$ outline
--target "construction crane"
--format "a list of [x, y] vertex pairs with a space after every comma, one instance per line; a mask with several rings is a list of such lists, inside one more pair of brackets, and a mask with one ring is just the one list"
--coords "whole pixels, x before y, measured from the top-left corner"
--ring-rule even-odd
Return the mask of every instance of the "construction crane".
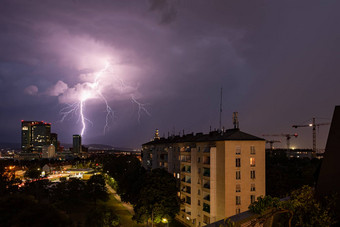
[[266, 143], [269, 143], [270, 146], [270, 150], [273, 150], [273, 144], [276, 143], [281, 143], [281, 141], [277, 140], [266, 140]]
[[291, 126], [294, 128], [303, 127], [312, 127], [313, 141], [313, 150], [315, 156], [316, 150], [316, 127], [317, 127], [325, 125], [330, 125], [330, 122], [322, 123], [316, 123], [315, 118], [312, 118], [312, 122], [311, 124], [299, 125], [295, 125]]
[[283, 134], [265, 134], [261, 136], [271, 136], [282, 137], [286, 137], [287, 148], [288, 152], [290, 148], [290, 139], [293, 137], [297, 137], [298, 135], [297, 133], [293, 134], [287, 134], [281, 133]]

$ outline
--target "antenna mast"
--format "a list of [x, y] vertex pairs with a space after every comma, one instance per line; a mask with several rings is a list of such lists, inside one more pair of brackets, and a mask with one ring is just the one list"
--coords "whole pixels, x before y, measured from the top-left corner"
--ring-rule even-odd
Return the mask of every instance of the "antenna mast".
[[221, 132], [222, 128], [222, 101], [223, 87], [221, 87], [220, 102], [220, 109], [219, 124], [219, 129]]

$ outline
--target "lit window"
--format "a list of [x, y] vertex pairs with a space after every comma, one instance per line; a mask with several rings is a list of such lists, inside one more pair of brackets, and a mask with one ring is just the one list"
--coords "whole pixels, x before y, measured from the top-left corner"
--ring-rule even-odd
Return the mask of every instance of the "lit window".
[[241, 203], [241, 196], [236, 196], [236, 205], [240, 205]]
[[250, 173], [250, 177], [251, 179], [255, 179], [255, 170], [251, 170]]
[[236, 187], [236, 192], [241, 192], [241, 188], [240, 184], [237, 184]]
[[255, 154], [255, 146], [250, 146], [250, 154]]
[[241, 153], [241, 147], [240, 146], [236, 146], [236, 155], [240, 155]]
[[255, 158], [250, 158], [250, 165], [251, 167], [255, 167]]

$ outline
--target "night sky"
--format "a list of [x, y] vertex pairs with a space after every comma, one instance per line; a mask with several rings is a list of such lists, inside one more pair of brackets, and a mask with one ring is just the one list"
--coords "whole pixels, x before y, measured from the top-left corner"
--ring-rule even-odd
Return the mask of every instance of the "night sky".
[[[174, 133], [209, 132], [210, 125], [213, 129], [219, 127], [219, 112], [220, 90], [223, 86], [223, 125], [227, 128], [232, 128], [232, 112], [239, 112], [240, 130], [259, 136], [263, 134], [298, 133], [299, 137], [290, 141], [293, 147], [312, 148], [312, 128], [293, 129], [291, 125], [306, 123], [314, 116], [319, 123], [330, 122], [335, 105], [339, 104], [340, 92], [340, 0], [316, 1], [311, 0], [263, 1], [175, 1], [157, 0], [120, 1], [50, 0], [32, 1], [3, 0], [0, 4], [0, 117], [1, 121], [0, 142], [20, 142], [20, 130], [21, 120], [41, 120], [52, 123], [52, 131], [58, 133], [61, 143], [71, 143], [72, 135], [81, 133], [82, 126], [78, 111], [69, 115], [62, 121], [63, 116], [60, 111], [78, 103], [83, 92], [90, 87], [99, 71], [109, 62], [111, 67], [102, 76], [97, 87], [114, 112], [114, 117], [109, 119], [109, 130], [104, 134], [106, 111], [105, 103], [98, 93], [91, 95], [85, 103], [84, 114], [88, 120], [83, 139], [84, 144], [99, 143], [122, 147], [138, 148], [153, 137], [154, 131], [158, 127], [161, 136]], [[318, 148], [324, 148], [330, 126], [323, 126], [318, 130], [317, 141]], [[142, 110], [139, 117], [139, 107], [146, 107], [149, 114]], [[273, 138], [282, 140], [281, 146], [285, 147], [285, 138]], [[138, 106], [131, 98], [143, 105]]]

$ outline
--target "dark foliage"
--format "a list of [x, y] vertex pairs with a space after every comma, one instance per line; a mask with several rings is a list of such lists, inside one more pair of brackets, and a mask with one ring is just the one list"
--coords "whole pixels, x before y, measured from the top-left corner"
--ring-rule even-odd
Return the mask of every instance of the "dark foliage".
[[107, 190], [104, 177], [101, 175], [94, 175], [87, 181], [86, 188], [86, 192], [91, 199], [96, 203], [98, 199], [105, 201], [108, 200], [109, 196]]
[[118, 226], [119, 224], [119, 217], [115, 214], [113, 210], [109, 208], [104, 206], [105, 207], [96, 207], [88, 212], [86, 221], [85, 226], [92, 227], [105, 227]]
[[150, 219], [156, 223], [160, 223], [164, 217], [169, 221], [173, 220], [175, 216], [179, 211], [179, 207], [180, 203], [177, 195], [178, 189], [176, 185], [176, 179], [169, 173], [165, 170], [161, 169], [155, 169], [150, 172], [148, 172], [145, 178], [145, 181], [139, 195], [140, 197], [134, 208], [135, 214], [133, 218], [139, 222], [145, 222]]
[[7, 227], [12, 226], [33, 226], [38, 227], [49, 226], [54, 227], [72, 226], [72, 223], [68, 216], [51, 205], [46, 204], [42, 203], [38, 203], [33, 197], [21, 195], [15, 195], [9, 196], [10, 195], [0, 198], [0, 220], [1, 226]]
[[282, 198], [287, 196], [291, 192], [305, 185], [314, 186], [317, 180], [318, 172], [321, 161], [318, 159], [300, 159], [296, 158], [288, 159], [285, 154], [274, 156], [266, 155], [266, 194], [269, 195]]
[[127, 202], [133, 204], [137, 204], [139, 197], [139, 193], [143, 183], [146, 171], [141, 165], [139, 160], [132, 156], [121, 156], [115, 157], [109, 156], [105, 161], [103, 166], [103, 170], [109, 174], [110, 176], [114, 178], [118, 185], [117, 189], [117, 193], [121, 196], [122, 201]]

